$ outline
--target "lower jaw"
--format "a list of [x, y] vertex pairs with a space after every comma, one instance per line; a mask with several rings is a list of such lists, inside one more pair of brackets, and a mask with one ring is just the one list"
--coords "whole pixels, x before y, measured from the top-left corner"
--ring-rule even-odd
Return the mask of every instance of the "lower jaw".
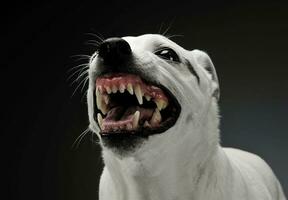
[[163, 126], [153, 129], [147, 129], [143, 128], [138, 130], [133, 131], [125, 132], [125, 130], [114, 132], [108, 132], [100, 131], [101, 138], [101, 142], [104, 148], [110, 150], [114, 153], [120, 156], [128, 156], [130, 155], [138, 149], [140, 148], [143, 143], [149, 139], [149, 137], [154, 135], [161, 134], [165, 134], [165, 131], [169, 130], [175, 123], [173, 119], [169, 120], [171, 121], [163, 122], [167, 124], [165, 125], [167, 126]]
[[172, 118], [170, 118], [163, 122], [158, 127], [150, 128], [140, 127], [136, 130], [129, 130], [131, 131], [125, 130], [109, 131], [105, 131], [101, 130], [100, 133], [101, 137], [105, 137], [107, 138], [111, 137], [128, 138], [135, 136], [136, 137], [148, 138], [149, 136], [158, 134], [162, 134], [167, 130], [171, 128], [176, 122], [176, 119], [175, 119], [171, 117]]

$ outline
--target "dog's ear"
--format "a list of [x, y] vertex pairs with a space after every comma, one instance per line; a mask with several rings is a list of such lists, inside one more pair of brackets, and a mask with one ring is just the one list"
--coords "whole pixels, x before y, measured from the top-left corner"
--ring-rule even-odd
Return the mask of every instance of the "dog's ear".
[[197, 64], [198, 64], [204, 68], [210, 75], [212, 81], [213, 87], [213, 95], [218, 101], [220, 97], [220, 92], [219, 83], [217, 75], [216, 70], [210, 58], [207, 53], [204, 52], [199, 50], [193, 50], [192, 53], [193, 54], [195, 59], [196, 59]]

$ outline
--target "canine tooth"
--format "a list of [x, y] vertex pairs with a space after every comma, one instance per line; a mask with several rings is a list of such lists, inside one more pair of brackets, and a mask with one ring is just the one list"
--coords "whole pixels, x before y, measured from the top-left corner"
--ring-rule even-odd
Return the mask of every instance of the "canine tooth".
[[102, 110], [101, 109], [102, 105], [102, 95], [99, 90], [99, 88], [97, 88], [96, 91], [96, 101], [98, 109]]
[[151, 100], [151, 96], [147, 95], [145, 95], [146, 100], [149, 101]]
[[120, 84], [119, 88], [120, 92], [120, 93], [124, 93], [125, 89], [125, 85], [124, 84]]
[[113, 85], [112, 88], [112, 92], [115, 93], [119, 90], [118, 89], [116, 85]]
[[[97, 88], [96, 93], [96, 98], [97, 108], [104, 114], [106, 114], [108, 111], [107, 105], [105, 99], [106, 97], [100, 93], [100, 92]], [[103, 105], [103, 101], [104, 99], [105, 103]], [[109, 100], [108, 101], [109, 103]]]
[[140, 85], [136, 85], [134, 89], [135, 90], [135, 94], [140, 105], [144, 104], [143, 103], [143, 98], [141, 89]]
[[100, 86], [96, 86], [96, 95], [98, 90], [101, 94]]
[[98, 112], [97, 117], [98, 123], [101, 129], [102, 129], [103, 119], [101, 114], [99, 113]]
[[102, 111], [104, 115], [105, 113], [105, 116], [108, 112], [108, 107], [105, 103], [103, 107], [103, 103], [102, 105]]
[[134, 91], [133, 90], [132, 84], [130, 83], [127, 84], [127, 89], [130, 94], [133, 95]]
[[156, 104], [159, 111], [161, 111], [161, 110], [166, 108], [167, 106], [167, 102], [163, 100], [159, 99], [155, 101]]
[[106, 92], [109, 94], [112, 92], [110, 87], [109, 86], [105, 86]]
[[107, 105], [105, 104], [100, 105], [103, 107], [99, 108], [103, 114], [107, 114], [108, 110]]
[[97, 90], [101, 91], [99, 92], [102, 93], [103, 93], [103, 88], [100, 84], [98, 87], [97, 85]]
[[160, 113], [158, 109], [155, 109], [155, 110], [150, 121], [150, 122], [152, 125], [155, 124], [160, 123], [162, 119], [161, 113]]
[[134, 114], [133, 119], [133, 123], [132, 127], [135, 129], [137, 129], [140, 116], [140, 111], [137, 110]]
[[108, 95], [103, 95], [103, 98], [106, 105], [110, 104], [109, 103], [109, 99], [110, 100]]

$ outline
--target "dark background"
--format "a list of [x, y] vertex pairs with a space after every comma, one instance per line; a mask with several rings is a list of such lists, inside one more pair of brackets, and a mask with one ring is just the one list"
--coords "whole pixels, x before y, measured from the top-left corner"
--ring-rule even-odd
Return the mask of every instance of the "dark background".
[[1, 113], [5, 116], [1, 123], [1, 179], [3, 186], [5, 199], [65, 199], [69, 200], [84, 199], [97, 199], [99, 176], [103, 165], [98, 145], [93, 142], [89, 133], [82, 141], [78, 148], [71, 148], [74, 141], [88, 125], [87, 111], [84, 94], [80, 89], [72, 96], [78, 83], [72, 84], [76, 74], [71, 80], [67, 80], [71, 72], [68, 72], [72, 67], [87, 62], [87, 60], [78, 60], [71, 56], [81, 54], [92, 54], [95, 49], [94, 45], [85, 45], [86, 41], [98, 39], [85, 33], [97, 33], [104, 37], [134, 35], [163, 32], [170, 26], [168, 34], [185, 35], [172, 39], [187, 49], [199, 48], [206, 51], [211, 57], [217, 69], [221, 86], [221, 116], [222, 142], [224, 146], [232, 146], [256, 153], [267, 161], [281, 181], [286, 194], [288, 193], [288, 122], [287, 118], [288, 110], [288, 68], [287, 64], [288, 6], [283, 3], [248, 3], [217, 1], [217, 3], [209, 1], [184, 3], [179, 1], [126, 2], [102, 1], [62, 4], [53, 1], [21, 4], [12, 1], [10, 5], [1, 6], [1, 46], [3, 51], [1, 63]]

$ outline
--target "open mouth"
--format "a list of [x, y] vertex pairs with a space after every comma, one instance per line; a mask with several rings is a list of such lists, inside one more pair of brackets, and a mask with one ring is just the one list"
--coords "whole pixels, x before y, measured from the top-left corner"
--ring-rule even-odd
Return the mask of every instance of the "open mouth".
[[102, 136], [119, 135], [133, 135], [148, 136], [152, 134], [161, 133], [167, 130], [175, 124], [180, 112], [180, 106], [176, 99], [165, 87], [151, 84], [134, 74], [128, 74], [119, 73], [115, 74], [111, 74], [102, 76], [96, 79], [96, 86], [94, 98], [95, 106], [95, 119], [97, 113], [97, 119], [98, 125], [101, 129], [100, 133]]

